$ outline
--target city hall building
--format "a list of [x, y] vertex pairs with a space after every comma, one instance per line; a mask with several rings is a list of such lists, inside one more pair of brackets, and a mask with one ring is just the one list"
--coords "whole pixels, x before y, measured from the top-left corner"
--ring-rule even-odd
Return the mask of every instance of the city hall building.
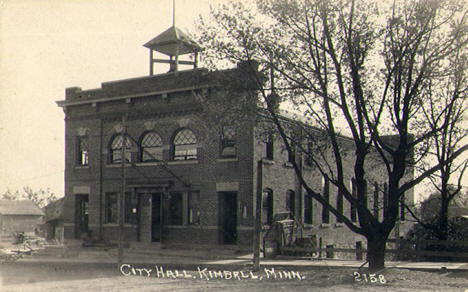
[[[123, 193], [124, 242], [152, 245], [153, 241], [167, 245], [233, 245], [251, 249], [254, 227], [255, 203], [258, 179], [258, 167], [262, 167], [261, 187], [263, 191], [263, 222], [265, 226], [271, 224], [275, 214], [288, 212], [298, 225], [302, 236], [317, 235], [323, 246], [348, 247], [365, 246], [365, 239], [353, 233], [319, 204], [305, 195], [290, 163], [295, 160], [311, 183], [332, 201], [338, 198], [336, 189], [329, 185], [298, 151], [291, 155], [285, 150], [278, 135], [265, 140], [258, 135], [255, 123], [246, 123], [242, 128], [230, 127], [215, 128], [204, 125], [200, 117], [204, 107], [198, 96], [214, 99], [223, 92], [224, 84], [216, 81], [247, 77], [246, 66], [241, 63], [235, 68], [216, 72], [197, 67], [197, 55], [202, 48], [176, 27], [172, 27], [144, 45], [150, 50], [150, 76], [101, 83], [101, 88], [86, 90], [77, 87], [67, 88], [65, 99], [56, 103], [65, 111], [65, 170], [64, 230], [66, 239], [79, 238], [86, 233], [96, 240], [117, 241], [119, 232], [119, 197]], [[379, 170], [372, 172], [375, 181], [369, 189], [370, 200], [379, 201], [384, 199], [384, 185], [379, 183]], [[154, 74], [153, 66], [157, 63], [169, 63], [169, 73]], [[239, 90], [239, 94], [254, 94], [255, 88], [247, 80]], [[355, 219], [355, 210], [346, 202], [342, 203], [343, 212]], [[167, 60], [156, 59], [153, 52], [163, 53], [171, 58]], [[178, 57], [185, 54], [195, 55], [192, 61], [184, 61]], [[351, 184], [353, 169], [351, 163], [346, 172]], [[186, 70], [178, 70], [181, 65], [194, 67]], [[408, 202], [412, 201], [412, 192], [405, 197]]]

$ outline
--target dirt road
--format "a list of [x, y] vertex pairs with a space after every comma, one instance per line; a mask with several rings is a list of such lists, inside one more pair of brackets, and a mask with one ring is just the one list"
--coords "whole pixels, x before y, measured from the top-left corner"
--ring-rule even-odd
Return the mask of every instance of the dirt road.
[[161, 266], [125, 266], [119, 271], [116, 266], [111, 264], [69, 263], [27, 263], [18, 262], [7, 265], [1, 264], [0, 269], [1, 282], [0, 291], [25, 292], [44, 292], [55, 291], [59, 292], [110, 291], [133, 291], [137, 292], [166, 291], [262, 291], [266, 292], [279, 291], [335, 291], [339, 292], [350, 291], [457, 291], [464, 292], [468, 287], [468, 272], [426, 272], [395, 269], [386, 270], [379, 275], [370, 275], [365, 273], [357, 275], [355, 269], [335, 269], [323, 267], [319, 269], [313, 269], [297, 271], [291, 270], [262, 270], [258, 272], [227, 270], [214, 270], [204, 269], [189, 271], [165, 269]]

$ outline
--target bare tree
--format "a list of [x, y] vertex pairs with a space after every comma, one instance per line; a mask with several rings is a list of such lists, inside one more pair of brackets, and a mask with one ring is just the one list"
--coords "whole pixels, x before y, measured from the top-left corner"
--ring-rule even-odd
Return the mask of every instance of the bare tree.
[[4, 193], [0, 195], [0, 198], [4, 199], [13, 200], [30, 200], [40, 208], [44, 207], [51, 202], [56, 200], [59, 198], [55, 194], [48, 189], [44, 190], [40, 188], [38, 191], [34, 191], [31, 187], [27, 186], [21, 191], [18, 190], [14, 191], [8, 190]]
[[[448, 210], [449, 206], [454, 199], [461, 194], [463, 186], [462, 181], [465, 172], [468, 166], [468, 158], [453, 160], [450, 159], [453, 152], [457, 151], [462, 146], [467, 136], [467, 131], [463, 124], [465, 111], [466, 77], [461, 74], [466, 66], [467, 59], [465, 55], [459, 55], [455, 57], [453, 78], [447, 80], [445, 87], [434, 94], [430, 98], [435, 100], [430, 103], [432, 105], [426, 115], [431, 127], [435, 128], [439, 120], [443, 120], [448, 126], [437, 132], [430, 141], [429, 158], [435, 159], [437, 163], [443, 165], [439, 170], [429, 177], [434, 188], [439, 196], [438, 224], [434, 226], [437, 236], [441, 240], [447, 240], [448, 232]], [[452, 108], [448, 111], [444, 109]]]
[[[258, 0], [255, 7], [245, 7], [239, 3], [222, 6], [212, 11], [213, 20], [200, 19], [201, 43], [208, 46], [205, 52], [205, 62], [209, 67], [216, 68], [241, 61], [259, 65], [260, 74], [254, 74], [267, 116], [275, 125], [289, 153], [298, 145], [322, 174], [337, 187], [340, 194], [358, 211], [358, 223], [344, 215], [342, 211], [323, 197], [303, 176], [296, 162], [292, 166], [307, 193], [324, 206], [351, 230], [366, 237], [369, 268], [374, 271], [383, 268], [386, 242], [398, 218], [400, 201], [406, 192], [459, 157], [468, 147], [462, 144], [448, 154], [443, 161], [438, 161], [415, 176], [410, 175], [415, 165], [428, 155], [429, 140], [450, 128], [452, 122], [443, 118], [429, 119], [430, 108], [439, 108], [437, 115], [444, 117], [458, 111], [454, 105], [466, 96], [466, 64], [457, 64], [457, 58], [467, 47], [466, 7], [459, 3], [448, 1], [416, 0], [401, 2], [395, 1], [392, 5], [379, 4], [369, 1], [344, 1]], [[377, 160], [386, 168], [383, 179], [387, 184], [388, 203], [385, 208], [383, 221], [379, 219], [367, 205], [367, 183], [369, 166]], [[327, 135], [325, 139], [310, 139], [316, 146], [302, 147], [303, 141], [295, 141], [286, 127], [278, 108], [290, 108], [294, 114], [289, 116], [288, 123], [297, 121], [297, 125], [312, 125]], [[449, 79], [458, 80], [460, 90], [440, 100], [434, 99]], [[353, 193], [344, 170], [352, 150], [355, 189]], [[349, 136], [354, 148], [349, 150], [349, 143], [343, 143], [343, 135]], [[317, 149], [324, 149], [323, 154], [317, 155]], [[267, 79], [263, 78], [269, 71], [271, 76]], [[319, 136], [310, 132], [310, 138]]]

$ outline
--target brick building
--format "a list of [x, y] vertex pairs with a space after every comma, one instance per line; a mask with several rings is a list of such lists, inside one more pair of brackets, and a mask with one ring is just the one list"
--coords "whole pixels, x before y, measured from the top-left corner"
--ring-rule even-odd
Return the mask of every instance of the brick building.
[[[57, 102], [65, 111], [66, 144], [64, 218], [65, 238], [79, 238], [82, 233], [91, 231], [91, 236], [107, 240], [118, 240], [119, 199], [124, 180], [124, 240], [131, 242], [206, 245], [232, 244], [249, 248], [252, 244], [257, 182], [257, 161], [262, 160], [264, 198], [263, 209], [263, 221], [267, 225], [278, 212], [290, 212], [301, 226], [301, 233], [305, 235], [313, 233], [320, 237], [323, 246], [331, 245], [353, 247], [364, 239], [351, 232], [318, 204], [304, 195], [289, 161], [293, 159], [298, 161], [309, 179], [328, 194], [330, 200], [336, 200], [336, 190], [330, 186], [307, 164], [299, 151], [293, 156], [287, 154], [278, 138], [264, 139], [257, 135], [254, 123], [247, 123], [242, 128], [224, 127], [221, 131], [213, 133], [215, 128], [204, 126], [201, 112], [203, 108], [197, 95], [214, 99], [223, 92], [223, 85], [216, 81], [221, 74], [224, 80], [231, 78], [245, 78], [245, 68], [240, 64], [234, 69], [211, 72], [205, 69], [196, 68], [196, 61], [179, 61], [179, 55], [199, 52], [199, 47], [176, 28], [172, 27], [145, 45], [150, 49], [150, 76], [102, 83], [101, 89], [83, 90], [77, 87], [67, 88], [65, 100]], [[171, 68], [168, 73], [154, 75], [153, 65], [162, 61], [153, 57], [154, 51], [169, 55]], [[255, 90], [247, 83], [238, 92], [250, 94]], [[178, 71], [178, 64], [193, 65], [193, 69]], [[345, 203], [344, 212], [353, 212]], [[353, 170], [350, 163], [349, 174]]]

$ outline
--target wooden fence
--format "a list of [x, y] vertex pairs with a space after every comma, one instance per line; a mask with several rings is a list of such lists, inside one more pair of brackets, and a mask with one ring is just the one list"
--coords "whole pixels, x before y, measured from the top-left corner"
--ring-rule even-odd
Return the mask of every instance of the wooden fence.
[[[445, 260], [468, 261], [468, 241], [449, 241], [427, 240], [417, 240], [415, 241], [388, 239], [387, 244], [394, 247], [389, 247], [385, 250], [387, 255], [393, 255], [393, 258], [403, 260], [425, 260], [429, 259], [434, 260]], [[364, 248], [355, 249], [347, 248], [340, 248], [315, 246], [308, 246], [304, 247], [296, 246], [281, 246], [279, 249], [279, 253], [283, 255], [298, 255], [324, 258], [329, 257], [333, 258], [335, 252], [356, 254], [356, 259], [360, 260], [363, 259], [363, 255], [368, 251]]]

